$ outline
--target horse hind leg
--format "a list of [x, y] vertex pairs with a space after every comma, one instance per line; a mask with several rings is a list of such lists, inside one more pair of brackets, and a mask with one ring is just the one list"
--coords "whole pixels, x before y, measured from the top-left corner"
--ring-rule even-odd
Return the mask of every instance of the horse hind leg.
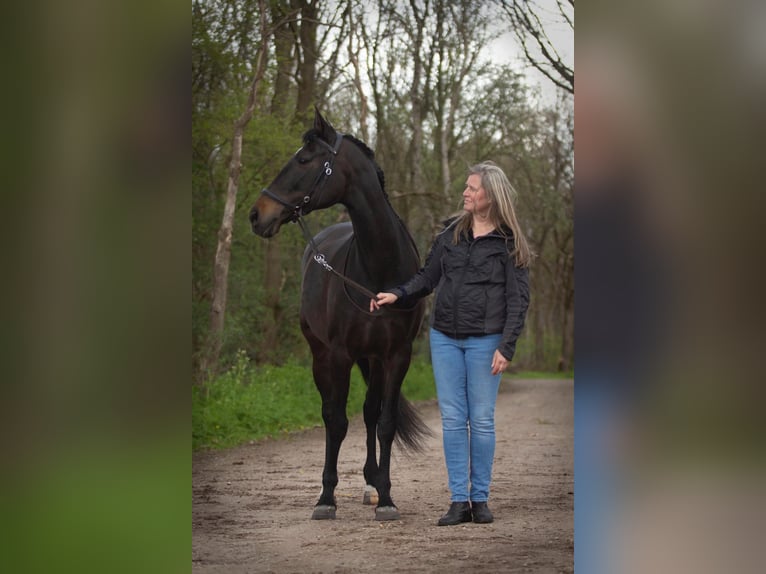
[[366, 484], [364, 489], [363, 496], [363, 505], [377, 505], [379, 500], [379, 496], [377, 490], [374, 486], [370, 484]]
[[373, 365], [369, 359], [360, 359], [357, 363], [367, 386], [367, 391], [363, 409], [363, 413], [366, 430], [366, 448], [367, 454], [363, 472], [365, 480], [365, 485], [362, 501], [364, 505], [378, 505], [378, 493], [374, 483], [378, 474], [377, 453], [377, 437], [376, 432], [380, 411], [381, 397], [379, 376], [377, 382], [372, 375]]
[[[398, 508], [394, 503], [390, 495], [390, 480], [389, 478], [390, 472], [386, 463], [381, 463], [380, 479], [377, 494], [377, 504], [375, 510], [375, 520], [380, 521], [385, 521], [398, 520], [401, 518]], [[383, 444], [381, 447], [381, 459], [389, 458], [385, 453], [388, 449]]]
[[379, 521], [400, 520], [399, 512], [391, 497], [390, 465], [392, 446], [397, 430], [397, 421], [399, 409], [400, 389], [405, 375], [409, 366], [410, 353], [401, 353], [388, 360], [385, 365], [385, 381], [380, 413], [377, 428], [377, 434], [380, 445], [380, 454], [376, 484], [379, 498], [376, 510], [375, 519]]
[[380, 443], [380, 461], [376, 483], [378, 495], [377, 505], [375, 511], [375, 519], [379, 521], [400, 520], [400, 514], [390, 495], [391, 486], [390, 477], [390, 464], [391, 450], [395, 433], [396, 423], [391, 413], [396, 409], [390, 405], [391, 401], [384, 401], [377, 432]]

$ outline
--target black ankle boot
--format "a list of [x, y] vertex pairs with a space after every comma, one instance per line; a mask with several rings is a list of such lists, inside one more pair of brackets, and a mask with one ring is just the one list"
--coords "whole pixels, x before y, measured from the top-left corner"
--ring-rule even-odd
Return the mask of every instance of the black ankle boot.
[[452, 502], [450, 507], [447, 513], [439, 519], [438, 524], [439, 526], [450, 525], [455, 525], [466, 522], [470, 522], [472, 519], [470, 504], [467, 502]]
[[471, 509], [473, 522], [478, 523], [492, 523], [494, 519], [492, 514], [488, 507], [487, 502], [471, 502]]

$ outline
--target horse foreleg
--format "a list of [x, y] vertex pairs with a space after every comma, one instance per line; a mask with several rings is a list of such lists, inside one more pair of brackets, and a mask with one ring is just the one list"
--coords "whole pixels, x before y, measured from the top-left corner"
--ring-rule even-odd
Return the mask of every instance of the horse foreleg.
[[335, 519], [337, 506], [334, 492], [338, 482], [337, 464], [340, 448], [348, 430], [348, 420], [346, 414], [346, 404], [349, 387], [349, 375], [348, 371], [344, 376], [331, 377], [325, 372], [318, 376], [315, 370], [315, 381], [322, 397], [322, 415], [325, 427], [325, 459], [322, 477], [322, 492], [312, 514], [312, 519]]

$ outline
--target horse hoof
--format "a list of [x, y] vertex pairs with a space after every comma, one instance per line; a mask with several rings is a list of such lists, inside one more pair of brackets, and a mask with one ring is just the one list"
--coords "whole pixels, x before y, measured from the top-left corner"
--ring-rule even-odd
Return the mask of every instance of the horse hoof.
[[312, 520], [321, 520], [336, 519], [336, 507], [329, 505], [319, 505], [314, 508], [312, 515]]
[[374, 487], [370, 485], [366, 485], [364, 490], [363, 501], [363, 505], [377, 505], [378, 501], [378, 495], [377, 491]]
[[385, 507], [377, 507], [375, 511], [375, 520], [380, 521], [400, 520], [400, 515], [397, 508], [394, 506], [387, 506]]

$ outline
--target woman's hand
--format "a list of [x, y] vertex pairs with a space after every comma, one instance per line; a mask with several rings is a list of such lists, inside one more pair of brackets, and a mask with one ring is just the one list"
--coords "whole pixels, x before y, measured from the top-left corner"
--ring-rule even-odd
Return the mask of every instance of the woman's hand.
[[491, 370], [492, 375], [496, 375], [504, 372], [508, 366], [509, 362], [497, 349], [494, 354], [491, 367], [492, 371]]
[[382, 292], [377, 294], [375, 299], [370, 299], [370, 313], [381, 308], [379, 306], [393, 303], [398, 300], [398, 296], [392, 293]]

